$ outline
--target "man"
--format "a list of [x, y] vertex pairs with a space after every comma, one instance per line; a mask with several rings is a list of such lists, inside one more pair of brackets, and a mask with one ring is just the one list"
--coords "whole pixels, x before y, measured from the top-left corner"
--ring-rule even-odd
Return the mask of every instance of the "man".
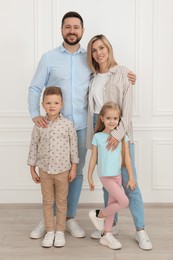
[[[28, 97], [29, 111], [33, 121], [38, 127], [47, 127], [47, 123], [46, 118], [40, 115], [39, 105], [40, 101], [40, 97], [44, 87], [52, 86], [57, 86], [61, 87], [63, 94], [64, 106], [62, 110], [63, 115], [69, 119], [74, 123], [77, 132], [78, 140], [79, 162], [77, 169], [77, 175], [75, 180], [69, 184], [68, 200], [67, 205], [67, 214], [66, 229], [70, 232], [72, 236], [80, 238], [85, 236], [85, 232], [78, 224], [75, 219], [77, 209], [83, 181], [83, 175], [82, 173], [85, 162], [86, 154], [86, 138], [87, 116], [87, 100], [88, 88], [91, 72], [87, 64], [87, 52], [79, 45], [84, 32], [83, 19], [77, 12], [67, 12], [62, 19], [61, 32], [64, 41], [62, 45], [44, 54], [41, 59], [30, 85]], [[35, 229], [31, 232], [30, 237], [33, 238], [41, 238], [45, 233], [44, 223], [42, 220]], [[136, 80], [136, 77], [132, 72], [128, 77], [134, 84]]]

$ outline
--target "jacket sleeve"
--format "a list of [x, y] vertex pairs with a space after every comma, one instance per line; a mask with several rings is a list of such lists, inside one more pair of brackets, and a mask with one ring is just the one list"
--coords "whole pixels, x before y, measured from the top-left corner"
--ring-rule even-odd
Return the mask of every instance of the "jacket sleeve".
[[69, 127], [69, 131], [70, 147], [70, 161], [73, 163], [79, 163], [78, 152], [78, 148], [77, 135], [76, 130], [73, 125], [74, 124], [70, 123]]
[[116, 129], [111, 132], [111, 135], [115, 138], [120, 142], [127, 132], [127, 130], [132, 120], [133, 112], [133, 87], [129, 81], [127, 75], [127, 71], [124, 76], [125, 79], [123, 85], [123, 101], [121, 111], [122, 113], [121, 118], [119, 124]]

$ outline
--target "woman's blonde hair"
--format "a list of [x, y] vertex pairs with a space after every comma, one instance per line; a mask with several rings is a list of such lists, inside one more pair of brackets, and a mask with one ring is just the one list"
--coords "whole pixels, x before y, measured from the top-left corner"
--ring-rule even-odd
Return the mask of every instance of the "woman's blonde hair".
[[100, 132], [104, 130], [105, 126], [101, 119], [101, 115], [103, 117], [107, 111], [111, 109], [112, 110], [116, 110], [118, 112], [119, 116], [120, 119], [121, 115], [121, 111], [119, 107], [116, 103], [112, 102], [108, 102], [103, 105], [99, 114], [98, 117], [95, 130], [95, 133]]
[[88, 64], [91, 69], [94, 73], [99, 71], [99, 65], [94, 59], [92, 53], [92, 49], [93, 43], [97, 41], [97, 40], [101, 40], [106, 47], [107, 47], [109, 55], [108, 62], [108, 67], [109, 69], [114, 66], [118, 64], [117, 63], [114, 58], [112, 45], [111, 44], [108, 40], [105, 35], [99, 34], [101, 35], [97, 35], [93, 37], [92, 37], [88, 44], [87, 49], [88, 60]]

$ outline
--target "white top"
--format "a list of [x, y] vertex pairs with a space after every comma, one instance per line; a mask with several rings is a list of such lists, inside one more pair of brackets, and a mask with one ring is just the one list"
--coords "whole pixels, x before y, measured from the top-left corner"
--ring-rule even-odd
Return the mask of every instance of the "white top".
[[92, 90], [92, 94], [94, 101], [94, 112], [98, 114], [99, 114], [100, 111], [104, 103], [103, 96], [105, 86], [107, 81], [108, 81], [109, 77], [109, 73], [108, 72], [106, 73], [98, 73], [94, 82], [94, 85]]

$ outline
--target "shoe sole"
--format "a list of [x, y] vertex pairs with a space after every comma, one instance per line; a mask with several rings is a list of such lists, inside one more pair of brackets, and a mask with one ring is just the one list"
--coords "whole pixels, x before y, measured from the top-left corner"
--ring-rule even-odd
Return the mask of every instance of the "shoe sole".
[[28, 236], [32, 239], [38, 239], [43, 237], [46, 233], [46, 230], [43, 234], [42, 232], [42, 235], [38, 236], [30, 234], [30, 236]]
[[138, 244], [139, 248], [143, 250], [148, 251], [152, 250], [152, 247], [148, 248], [145, 248], [141, 246], [140, 245], [138, 238], [135, 236], [135, 239]]
[[94, 211], [90, 211], [89, 214], [89, 216], [93, 224], [97, 230], [102, 232], [104, 229], [104, 227], [101, 228], [97, 223], [95, 220], [96, 216], [95, 217], [95, 212]]
[[53, 244], [49, 246], [43, 245], [41, 246], [44, 248], [50, 248], [54, 245]]
[[65, 242], [63, 245], [55, 245], [54, 243], [54, 247], [59, 248], [64, 247], [65, 246]]
[[100, 239], [101, 238], [101, 234], [100, 236], [95, 236], [91, 234], [91, 238], [94, 239]]
[[100, 241], [100, 244], [108, 247], [111, 249], [116, 250], [118, 250], [122, 248], [122, 246], [116, 247], [117, 248], [109, 246], [106, 242], [104, 242]]
[[83, 238], [87, 235], [85, 234], [81, 235], [77, 235], [70, 230], [71, 229], [66, 228], [66, 232], [67, 230], [73, 237], [78, 238]]

